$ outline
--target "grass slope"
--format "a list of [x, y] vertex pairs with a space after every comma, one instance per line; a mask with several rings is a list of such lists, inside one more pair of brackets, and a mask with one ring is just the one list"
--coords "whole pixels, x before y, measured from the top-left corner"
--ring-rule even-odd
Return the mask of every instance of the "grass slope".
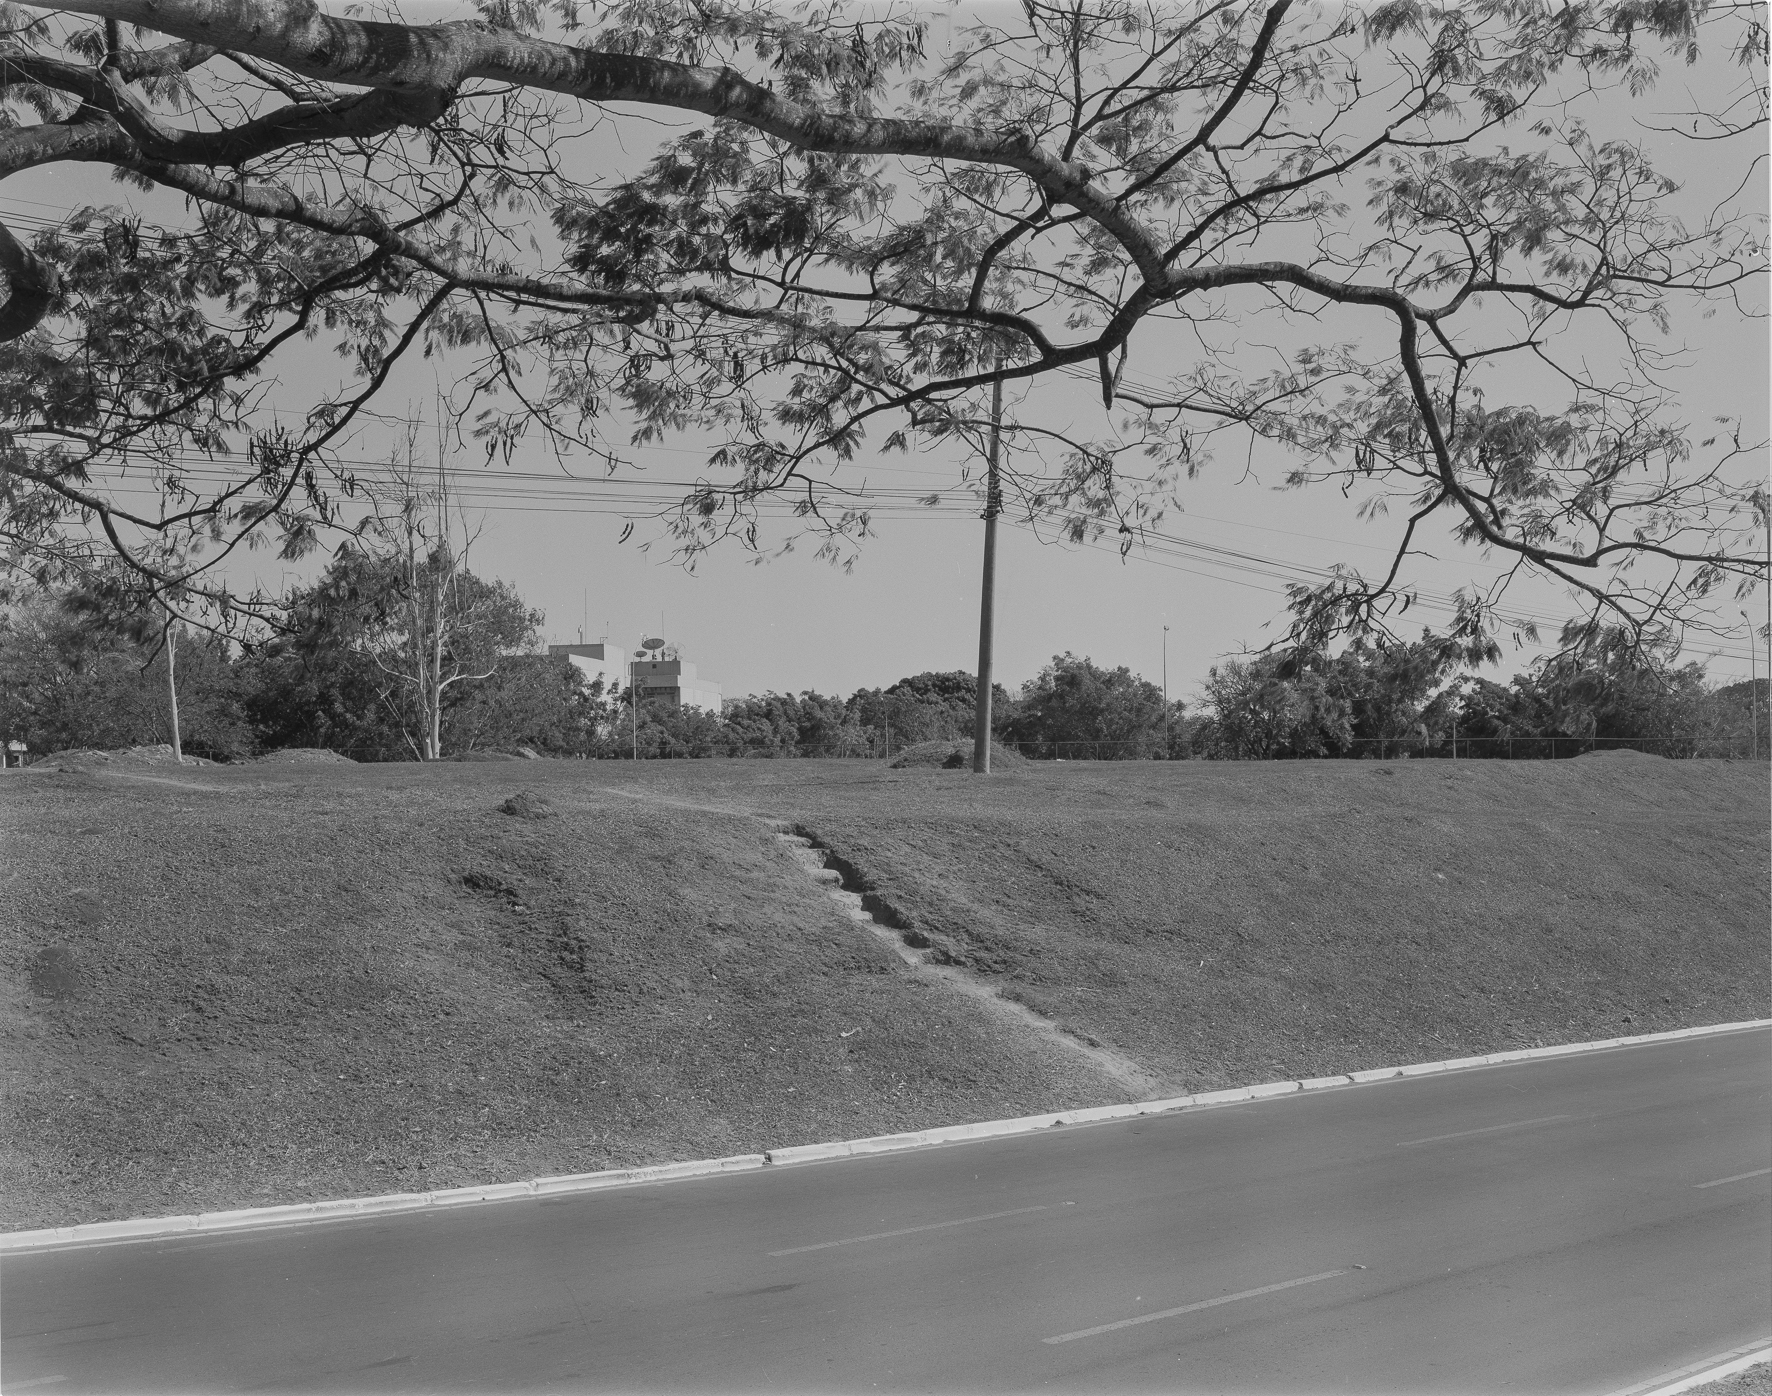
[[[5, 1228], [524, 1178], [1103, 1102], [1112, 1093], [1071, 1060], [907, 975], [810, 884], [754, 815], [801, 824], [836, 849], [936, 946], [1083, 1034], [1131, 1053], [1180, 1090], [1759, 1016], [1767, 1014], [1766, 768], [1611, 756], [1566, 762], [1034, 765], [990, 778], [853, 762], [587, 763], [13, 773], [0, 782], [9, 896], [0, 935], [7, 1082], [0, 1178]], [[70, 953], [78, 987], [57, 998], [45, 950]]]
[[[557, 782], [517, 816], [500, 812], [519, 766], [216, 769], [173, 776], [29, 775], [0, 784], [8, 895], [0, 952], [4, 980], [5, 1130], [0, 1149], [0, 1223], [5, 1229], [503, 1180], [734, 1152], [1111, 1099], [1103, 1085], [1055, 1049], [1006, 1040], [970, 1006], [891, 971], [896, 958], [844, 919], [757, 820], [623, 799], [583, 782]], [[41, 957], [45, 949], [70, 951], [78, 984], [72, 998], [47, 997]]]
[[1768, 1008], [1767, 768], [1624, 755], [1556, 762], [1354, 762], [1038, 767], [981, 783], [929, 772], [914, 786], [795, 792], [802, 821], [954, 959], [996, 975], [1007, 993], [1140, 1061], [1181, 1091], [1766, 1016]]

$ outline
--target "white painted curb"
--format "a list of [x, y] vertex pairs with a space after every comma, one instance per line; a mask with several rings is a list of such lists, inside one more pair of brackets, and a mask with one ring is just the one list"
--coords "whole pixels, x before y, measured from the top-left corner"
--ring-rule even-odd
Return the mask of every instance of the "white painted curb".
[[1646, 1382], [1615, 1392], [1610, 1396], [1674, 1396], [1739, 1373], [1757, 1365], [1772, 1361], [1772, 1340], [1763, 1339], [1730, 1352], [1716, 1355], [1689, 1367], [1655, 1377]]
[[892, 1135], [770, 1150], [766, 1156], [770, 1164], [789, 1164], [896, 1151], [916, 1147], [1028, 1133], [1057, 1126], [1094, 1123], [1194, 1108], [1215, 1106], [1400, 1078], [1639, 1045], [1772, 1026], [1772, 1020], [1756, 1020], [1584, 1043], [1521, 1050], [1294, 1081], [1284, 1081], [1180, 1097], [1059, 1112]]
[[762, 1153], [535, 1179], [521, 1182], [176, 1216], [88, 1224], [0, 1234], [0, 1253], [88, 1245], [112, 1241], [265, 1228], [533, 1197], [582, 1192], [763, 1168], [768, 1160]]
[[1676, 1030], [1667, 1032], [1505, 1052], [1294, 1081], [1276, 1082], [1173, 1098], [1073, 1110], [857, 1139], [774, 1149], [764, 1153], [543, 1178], [522, 1182], [157, 1218], [144, 1218], [0, 1234], [0, 1254], [176, 1235], [264, 1228], [581, 1192], [905, 1150], [1024, 1134], [1059, 1126], [1089, 1124], [1187, 1109], [1217, 1106], [1401, 1078], [1771, 1027], [1772, 1018]]

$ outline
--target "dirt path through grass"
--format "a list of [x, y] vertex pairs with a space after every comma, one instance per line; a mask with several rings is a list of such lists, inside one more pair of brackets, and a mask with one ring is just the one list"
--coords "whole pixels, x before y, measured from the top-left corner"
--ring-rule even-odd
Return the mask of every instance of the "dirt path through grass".
[[[861, 887], [848, 885], [842, 872], [828, 862], [830, 851], [776, 821], [771, 827], [815, 881], [828, 869], [835, 885], [827, 889], [852, 918], [862, 923], [917, 976], [971, 1001], [981, 1011], [1033, 1035], [1091, 1065], [1125, 1100], [1154, 1099], [1167, 1085], [1164, 1079], [1124, 1053], [1113, 1051], [1087, 1035], [1047, 1017], [1025, 1003], [1003, 995], [997, 987], [953, 964], [932, 960], [927, 941], [914, 936], [908, 939], [894, 924], [901, 918], [868, 910]], [[745, 809], [678, 799], [648, 791], [612, 788], [607, 793], [647, 801], [664, 807], [745, 818], [759, 817]]]
[[997, 988], [953, 965], [932, 962], [926, 939], [919, 949], [901, 928], [904, 918], [877, 898], [871, 898], [830, 861], [830, 853], [802, 834], [782, 830], [777, 836], [812, 877], [825, 885], [827, 892], [857, 922], [864, 925], [914, 973], [974, 1001], [982, 1011], [1018, 1024], [1029, 1032], [1089, 1062], [1130, 1101], [1156, 1098], [1165, 1083], [1132, 1059], [1079, 1036], [1021, 1003], [1004, 997]]

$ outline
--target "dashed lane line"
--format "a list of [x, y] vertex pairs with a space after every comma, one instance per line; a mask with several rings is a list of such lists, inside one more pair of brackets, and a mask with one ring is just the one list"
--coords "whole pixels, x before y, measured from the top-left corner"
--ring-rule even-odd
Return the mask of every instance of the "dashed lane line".
[[[771, 1257], [780, 1257], [873, 1241], [1052, 1209], [1052, 1204], [1043, 1204], [975, 1216], [928, 1224], [768, 1252]], [[1075, 1204], [1067, 1201], [1056, 1205], [1068, 1207]]]
[[1320, 1282], [1366, 1269], [1364, 1266], [1354, 1265], [1173, 1308], [1041, 1339], [1044, 1344], [1058, 1344], [1203, 1310], [1226, 1304]]
[[1772, 1167], [1760, 1169], [1694, 1185], [1694, 1189], [1706, 1189], [1726, 1184], [1772, 1174]]
[[1569, 1113], [1512, 1122], [1407, 1141], [1400, 1141], [1395, 1147], [1407, 1147], [1484, 1134], [1573, 1118]]

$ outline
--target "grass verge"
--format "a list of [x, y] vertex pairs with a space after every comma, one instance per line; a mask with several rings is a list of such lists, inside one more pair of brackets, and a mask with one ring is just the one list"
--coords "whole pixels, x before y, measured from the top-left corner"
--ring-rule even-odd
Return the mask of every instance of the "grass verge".
[[10, 893], [0, 955], [4, 967], [5, 1137], [0, 1146], [0, 1225], [7, 1229], [460, 1185], [714, 1155], [1109, 1100], [1112, 1094], [1059, 1050], [1010, 1041], [969, 1006], [895, 972], [892, 954], [848, 923], [757, 820], [625, 799], [579, 781], [521, 790], [507, 774], [520, 767], [208, 769], [179, 775], [29, 774], [0, 786]]
[[[1768, 782], [1764, 765], [1666, 761], [1624, 753], [1563, 762], [1209, 763], [1039, 766], [983, 781], [941, 772], [908, 772], [896, 783], [806, 786], [791, 797], [802, 823], [850, 863], [919, 935], [1039, 1012], [1136, 1059], [1180, 1092], [1768, 1016]], [[755, 808], [779, 808], [776, 795], [750, 791]]]
[[6, 1229], [486, 1182], [713, 1155], [1093, 1104], [1115, 1097], [1085, 1066], [910, 975], [815, 888], [769, 834], [766, 820], [801, 824], [835, 849], [928, 943], [1084, 1037], [1132, 1055], [1181, 1091], [1767, 1015], [1767, 787], [1764, 767], [1585, 757], [1564, 763], [1033, 765], [990, 778], [852, 762], [582, 763], [11, 773], [0, 785], [10, 895], [0, 940], [7, 1082], [0, 1184]]

